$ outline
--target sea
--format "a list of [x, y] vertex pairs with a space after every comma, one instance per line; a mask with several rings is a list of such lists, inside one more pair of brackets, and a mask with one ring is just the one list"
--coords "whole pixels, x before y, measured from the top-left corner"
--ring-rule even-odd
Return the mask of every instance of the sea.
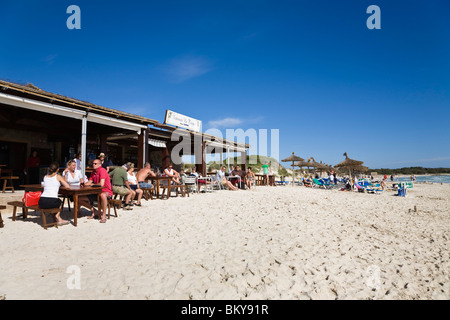
[[[444, 183], [450, 183], [450, 175], [426, 175], [424, 176], [416, 176], [416, 182], [423, 182]], [[402, 182], [411, 181], [410, 177], [408, 176], [406, 177], [396, 177], [395, 176], [394, 181], [398, 181]], [[390, 177], [388, 174], [388, 179], [386, 180], [390, 181]]]

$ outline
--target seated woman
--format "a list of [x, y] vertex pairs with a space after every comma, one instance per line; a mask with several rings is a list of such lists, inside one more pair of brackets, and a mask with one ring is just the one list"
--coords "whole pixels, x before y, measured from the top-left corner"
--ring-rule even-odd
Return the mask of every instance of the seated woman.
[[193, 167], [191, 170], [190, 176], [193, 176], [198, 177], [199, 175], [196, 171], [196, 167]]
[[202, 179], [201, 175], [197, 172], [196, 173], [196, 169], [197, 168], [193, 167], [191, 172], [190, 175], [191, 176], [193, 176], [197, 178], [197, 183], [200, 184], [209, 184], [212, 182], [205, 180], [207, 179]]
[[[82, 176], [81, 171], [76, 170], [76, 165], [77, 165], [75, 160], [70, 160], [67, 164], [67, 168], [64, 170], [65, 174], [63, 175], [65, 180], [69, 185], [71, 187], [80, 187], [84, 186], [84, 180]], [[93, 214], [95, 213], [94, 208], [91, 204], [88, 196], [79, 195], [78, 200], [78, 209], [83, 206], [89, 209]], [[82, 211], [78, 210], [79, 214]], [[73, 202], [72, 198], [69, 200]]]
[[217, 181], [222, 184], [222, 186], [226, 187], [225, 186], [234, 191], [239, 190], [239, 188], [235, 187], [231, 182], [226, 179], [225, 175], [225, 171], [226, 167], [222, 165], [221, 170], [218, 171], [216, 175]]
[[62, 185], [67, 188], [71, 187], [68, 184], [61, 175], [58, 175], [59, 168], [59, 164], [55, 162], [50, 164], [48, 170], [48, 174], [44, 178], [44, 190], [42, 193], [38, 204], [41, 209], [49, 209], [58, 208], [61, 210], [55, 215], [59, 225], [64, 225], [70, 222], [66, 220], [63, 220], [60, 216], [62, 209], [62, 201], [58, 198], [59, 190], [60, 186]]
[[249, 189], [251, 189], [251, 186], [255, 179], [255, 174], [251, 171], [251, 167], [248, 167], [247, 172], [245, 176], [245, 181], [248, 188]]
[[134, 205], [139, 206], [141, 206], [141, 199], [143, 194], [143, 190], [140, 187], [138, 181], [137, 183], [137, 178], [135, 174], [134, 173], [134, 165], [130, 165], [128, 170], [127, 173], [127, 177], [129, 184], [130, 187], [132, 191], [131, 202], [133, 201], [137, 193], [138, 196], [137, 201]]
[[303, 185], [307, 187], [311, 187], [311, 181], [310, 183], [309, 179], [307, 179], [303, 178]]

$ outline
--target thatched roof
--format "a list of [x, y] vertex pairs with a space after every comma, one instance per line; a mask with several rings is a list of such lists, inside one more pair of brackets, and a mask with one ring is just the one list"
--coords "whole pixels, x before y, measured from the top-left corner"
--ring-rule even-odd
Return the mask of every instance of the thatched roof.
[[308, 160], [308, 166], [313, 167], [320, 169], [327, 169], [327, 168], [324, 164], [316, 162], [314, 158], [315, 157], [310, 157]]
[[351, 167], [360, 166], [365, 162], [348, 158], [348, 156], [346, 152], [345, 151], [344, 156], [347, 158], [338, 164], [333, 167], [337, 168], [346, 167]]
[[308, 166], [308, 162], [307, 162], [303, 160], [301, 161], [296, 162], [292, 165], [295, 166], [302, 167], [306, 167]]
[[366, 172], [370, 169], [368, 167], [360, 165], [361, 166], [358, 166], [352, 167], [352, 170], [356, 172]]
[[300, 161], [304, 161], [304, 159], [300, 157], [296, 156], [294, 152], [292, 152], [292, 155], [285, 159], [284, 159], [280, 161], [287, 162]]

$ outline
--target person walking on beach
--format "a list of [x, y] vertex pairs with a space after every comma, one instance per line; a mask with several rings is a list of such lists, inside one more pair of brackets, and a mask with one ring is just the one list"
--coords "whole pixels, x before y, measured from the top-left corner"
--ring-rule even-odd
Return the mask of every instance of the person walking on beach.
[[383, 191], [384, 189], [385, 191], [386, 185], [386, 181], [385, 183], [386, 179], [383, 179], [380, 184], [380, 185]]
[[58, 222], [58, 225], [65, 225], [69, 223], [67, 220], [63, 220], [60, 216], [62, 209], [62, 201], [58, 198], [59, 190], [60, 186], [62, 185], [67, 188], [70, 188], [70, 186], [64, 179], [61, 175], [58, 175], [59, 165], [56, 161], [50, 164], [48, 170], [48, 174], [43, 178], [44, 186], [44, 190], [42, 193], [38, 204], [41, 209], [47, 209], [60, 208], [59, 212], [55, 216]]
[[267, 186], [269, 182], [269, 167], [268, 162], [264, 162], [266, 163], [261, 167], [263, 171], [264, 179], [264, 184]]

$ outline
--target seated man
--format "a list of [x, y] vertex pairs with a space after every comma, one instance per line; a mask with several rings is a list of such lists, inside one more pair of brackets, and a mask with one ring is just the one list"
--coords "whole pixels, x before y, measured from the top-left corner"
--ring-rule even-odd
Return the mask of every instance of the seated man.
[[117, 194], [124, 197], [125, 204], [124, 205], [124, 209], [128, 210], [132, 210], [131, 205], [132, 207], [132, 201], [131, 203], [133, 192], [128, 181], [127, 172], [129, 169], [129, 165], [125, 164], [120, 167], [115, 168], [109, 175], [111, 179], [112, 183], [112, 189], [113, 193]]
[[225, 175], [225, 171], [226, 167], [222, 165], [221, 170], [217, 171], [216, 176], [216, 180], [224, 187], [228, 187], [229, 189], [234, 191], [239, 190], [237, 187], [233, 186], [231, 182], [226, 179]]
[[[109, 175], [103, 167], [101, 167], [101, 160], [97, 159], [93, 161], [93, 167], [94, 169], [91, 174], [89, 181], [85, 183], [85, 186], [90, 186], [94, 184], [98, 184], [103, 187], [100, 196], [100, 202], [98, 205], [99, 208], [102, 207], [102, 214], [101, 223], [106, 223], [106, 216], [107, 206], [108, 200], [112, 198], [113, 194], [111, 187], [111, 183]], [[97, 200], [97, 196], [89, 196], [90, 200], [93, 201]], [[94, 214], [88, 219], [93, 219], [95, 215]]]
[[172, 178], [172, 182], [174, 182], [177, 184], [181, 184], [179, 177], [179, 173], [173, 169], [173, 164], [172, 166], [171, 162], [165, 170], [164, 169], [163, 176], [171, 177]]
[[144, 181], [147, 180], [148, 176], [156, 177], [156, 174], [151, 170], [151, 166], [150, 163], [146, 162], [141, 170], [139, 170], [136, 176], [137, 180], [139, 184], [140, 188], [149, 188], [153, 190], [154, 188], [154, 186], [150, 183]]
[[[240, 181], [239, 178], [233, 178], [229, 180], [233, 183], [233, 185], [237, 186], [242, 189], [245, 189], [245, 182], [246, 172], [242, 170], [241, 169], [239, 165], [237, 165], [235, 170], [232, 173], [233, 176], [238, 176], [240, 177]], [[241, 183], [240, 184], [240, 185], [237, 184]]]

